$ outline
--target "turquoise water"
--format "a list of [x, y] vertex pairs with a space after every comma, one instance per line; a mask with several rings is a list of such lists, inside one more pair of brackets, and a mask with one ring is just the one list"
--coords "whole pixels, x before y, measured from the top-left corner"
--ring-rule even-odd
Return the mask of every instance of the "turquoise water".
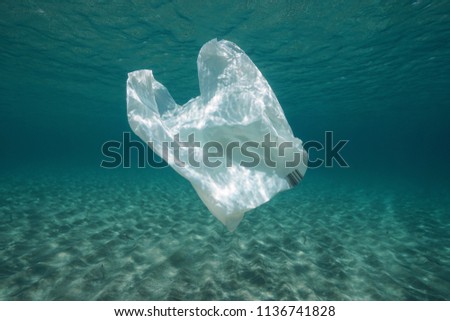
[[[0, 106], [1, 110], [0, 127], [0, 300], [432, 300], [450, 300], [450, 151], [448, 141], [450, 132], [450, 6], [447, 1], [416, 1], [270, 1], [214, 2], [208, 5], [198, 1], [82, 1], [61, 4], [57, 1], [1, 1], [0, 6]], [[296, 136], [305, 141], [323, 141], [325, 131], [334, 131], [334, 138], [350, 140], [341, 153], [350, 166], [309, 169], [302, 184], [248, 213], [236, 231], [230, 234], [208, 211], [188, 182], [170, 169], [144, 168], [100, 169], [102, 143], [121, 139], [123, 132], [131, 132], [127, 122], [125, 85], [128, 71], [153, 68], [155, 77], [166, 86], [180, 105], [199, 94], [196, 67], [197, 54], [202, 45], [212, 38], [227, 39], [239, 45], [259, 68], [272, 87]]]

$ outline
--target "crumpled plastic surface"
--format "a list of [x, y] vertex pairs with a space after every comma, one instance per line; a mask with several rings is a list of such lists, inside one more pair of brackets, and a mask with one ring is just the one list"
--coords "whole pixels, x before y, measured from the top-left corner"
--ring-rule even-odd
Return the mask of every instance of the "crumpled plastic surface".
[[[237, 227], [246, 212], [268, 201], [278, 192], [293, 188], [305, 175], [307, 154], [302, 147], [302, 141], [294, 136], [281, 107], [269, 84], [247, 55], [234, 43], [224, 40], [218, 41], [214, 39], [205, 44], [201, 49], [197, 60], [200, 91], [201, 95], [189, 101], [183, 106], [177, 105], [166, 88], [154, 78], [151, 70], [140, 70], [129, 73], [127, 83], [127, 102], [128, 120], [132, 130], [176, 171], [190, 181], [199, 196], [211, 213], [231, 231]], [[211, 160], [219, 160], [221, 164], [216, 167], [207, 166], [203, 161], [204, 151], [203, 146], [208, 142], [216, 142], [223, 147], [223, 157]], [[257, 142], [260, 147], [247, 149], [259, 156], [260, 162], [254, 166], [242, 166], [242, 160], [252, 161], [241, 149], [237, 148], [228, 153], [226, 148], [232, 141], [242, 145], [246, 142]], [[270, 159], [276, 162], [276, 167], [270, 166], [265, 162], [268, 155], [261, 146], [266, 134], [270, 134], [271, 140], [276, 142], [276, 147], [285, 142], [293, 143], [291, 148], [285, 148], [282, 154], [275, 148], [270, 148]], [[295, 153], [301, 154], [304, 160], [295, 168], [287, 168], [286, 161], [293, 159]], [[194, 135], [195, 141], [201, 143], [201, 147], [187, 144], [189, 135]], [[174, 147], [178, 141], [185, 142], [174, 156]], [[200, 164], [192, 164], [189, 159], [196, 159]], [[207, 151], [212, 153], [219, 148], [211, 148]]]

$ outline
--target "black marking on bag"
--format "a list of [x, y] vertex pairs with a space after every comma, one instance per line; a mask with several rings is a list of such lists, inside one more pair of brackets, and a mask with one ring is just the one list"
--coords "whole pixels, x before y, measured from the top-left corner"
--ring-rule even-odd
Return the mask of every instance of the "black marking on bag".
[[288, 181], [290, 187], [292, 188], [299, 184], [303, 179], [303, 176], [297, 169], [295, 170], [286, 176], [287, 181]]

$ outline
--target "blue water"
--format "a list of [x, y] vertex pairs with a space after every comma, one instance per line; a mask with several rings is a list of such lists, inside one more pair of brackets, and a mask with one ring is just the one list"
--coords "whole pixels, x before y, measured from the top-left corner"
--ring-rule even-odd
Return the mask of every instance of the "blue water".
[[[374, 1], [354, 1], [218, 1], [208, 4], [198, 1], [80, 1], [63, 4], [57, 1], [0, 2], [0, 143], [0, 299], [5, 300], [343, 300], [450, 300], [450, 146], [450, 4], [446, 1]], [[270, 83], [296, 136], [305, 141], [324, 141], [325, 130], [334, 132], [334, 138], [350, 140], [341, 153], [350, 166], [310, 169], [299, 187], [280, 194], [266, 204], [246, 214], [239, 228], [232, 234], [210, 214], [188, 182], [169, 169], [133, 168], [102, 169], [101, 145], [108, 140], [120, 140], [123, 132], [131, 132], [127, 122], [125, 86], [128, 72], [139, 69], [153, 69], [156, 78], [168, 88], [179, 105], [199, 95], [196, 62], [200, 47], [212, 38], [232, 40], [246, 52]]]

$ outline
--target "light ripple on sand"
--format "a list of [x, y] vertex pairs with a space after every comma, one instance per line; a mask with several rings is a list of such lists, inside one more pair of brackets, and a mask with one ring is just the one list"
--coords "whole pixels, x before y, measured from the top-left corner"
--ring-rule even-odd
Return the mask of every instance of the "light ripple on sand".
[[406, 299], [433, 300], [450, 299], [450, 283], [448, 269], [450, 265], [448, 199], [427, 197], [377, 188], [368, 189], [349, 184], [333, 187], [325, 182], [312, 183], [278, 196], [269, 203], [249, 213], [235, 233], [230, 233], [208, 213], [187, 182], [169, 171], [161, 175], [135, 173], [131, 171], [85, 173], [75, 172], [56, 176], [40, 175], [5, 178], [0, 186], [2, 196], [0, 226], [0, 299], [7, 300], [347, 300], [402, 300]]

